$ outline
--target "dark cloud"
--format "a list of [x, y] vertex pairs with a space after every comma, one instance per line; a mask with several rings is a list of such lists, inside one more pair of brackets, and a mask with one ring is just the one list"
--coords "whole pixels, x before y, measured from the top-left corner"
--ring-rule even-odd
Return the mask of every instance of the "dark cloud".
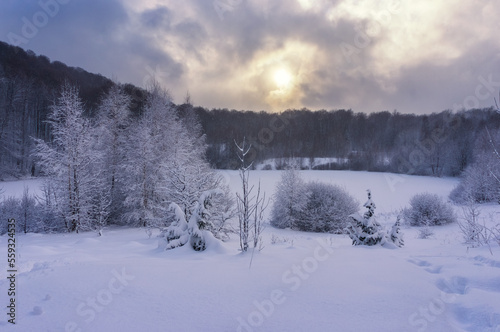
[[161, 6], [154, 9], [144, 11], [140, 16], [141, 18], [141, 22], [143, 26], [152, 29], [157, 29], [168, 30], [170, 29], [172, 14], [170, 10], [167, 7]]

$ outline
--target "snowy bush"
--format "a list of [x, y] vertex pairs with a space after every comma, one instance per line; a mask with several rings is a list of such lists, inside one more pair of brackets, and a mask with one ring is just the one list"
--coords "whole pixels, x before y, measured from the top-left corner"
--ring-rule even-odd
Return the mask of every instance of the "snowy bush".
[[271, 213], [271, 225], [277, 228], [283, 228], [292, 227], [297, 224], [303, 210], [307, 201], [307, 197], [306, 186], [299, 173], [296, 168], [290, 168], [283, 172], [282, 173], [280, 182], [277, 184], [274, 198], [274, 202]]
[[0, 219], [1, 223], [0, 234], [5, 234], [7, 231], [7, 220], [12, 218], [16, 220], [16, 231], [20, 233], [37, 232], [44, 232], [44, 221], [43, 217], [45, 214], [42, 204], [38, 204], [34, 196], [30, 194], [26, 187], [21, 198], [9, 197], [0, 202]]
[[500, 223], [492, 227], [487, 226], [484, 217], [482, 223], [480, 223], [480, 216], [481, 212], [478, 204], [472, 200], [467, 205], [462, 208], [463, 216], [459, 222], [459, 226], [463, 236], [465, 244], [470, 248], [475, 248], [487, 245], [489, 247], [491, 242], [496, 243], [500, 246]]
[[300, 212], [299, 217], [295, 221], [293, 227], [301, 231], [322, 232], [341, 234], [348, 224], [349, 216], [358, 210], [358, 203], [345, 190], [338, 186], [330, 184], [316, 182], [312, 182], [305, 185], [305, 189], [307, 194], [307, 200]]
[[[7, 223], [8, 219], [14, 218], [14, 219], [18, 220], [20, 216], [20, 201], [13, 197], [6, 197], [0, 204], [0, 217], [1, 225], [0, 234], [5, 234], [7, 231]], [[19, 227], [16, 222], [17, 228]], [[20, 229], [16, 229], [17, 232]]]
[[465, 244], [470, 247], [474, 248], [482, 246], [488, 244], [489, 240], [489, 234], [488, 230], [485, 225], [481, 225], [479, 222], [480, 211], [478, 205], [474, 201], [470, 201], [462, 210], [463, 214], [462, 220], [458, 223], [463, 236]]
[[294, 240], [286, 236], [280, 237], [274, 234], [272, 234], [271, 239], [271, 241], [270, 241], [272, 245], [283, 244], [289, 244], [293, 248]]
[[468, 204], [472, 198], [475, 203], [492, 202], [496, 202], [500, 203], [500, 155], [498, 142], [500, 142], [500, 130], [491, 130], [486, 126], [484, 131], [478, 137], [475, 143], [475, 147], [474, 162], [466, 168], [462, 175], [461, 181], [457, 188], [451, 192], [450, 199], [455, 202], [461, 204]]
[[456, 221], [455, 215], [451, 206], [445, 202], [436, 194], [422, 193], [424, 194], [418, 194], [412, 197], [410, 201], [410, 207], [405, 209], [403, 213], [403, 216], [406, 222], [413, 226], [430, 226], [441, 225], [451, 223]]
[[429, 226], [425, 226], [421, 228], [420, 227], [418, 235], [418, 239], [427, 239], [434, 235], [434, 232]]
[[500, 165], [496, 159], [490, 154], [484, 153], [477, 156], [478, 160], [464, 171], [460, 184], [450, 193], [450, 199], [455, 202], [461, 204], [466, 204], [472, 199], [475, 203], [494, 202], [500, 202], [500, 182], [495, 178], [496, 176], [500, 177]]

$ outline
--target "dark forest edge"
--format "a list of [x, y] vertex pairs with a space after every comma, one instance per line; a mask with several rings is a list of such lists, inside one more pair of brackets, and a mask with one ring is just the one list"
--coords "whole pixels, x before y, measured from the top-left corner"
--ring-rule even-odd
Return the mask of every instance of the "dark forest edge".
[[[436, 176], [459, 176], [482, 154], [491, 148], [486, 128], [496, 137], [500, 127], [500, 114], [493, 108], [452, 111], [448, 110], [438, 113], [419, 115], [385, 111], [370, 114], [356, 113], [351, 110], [287, 110], [278, 114], [274, 113], [193, 107], [188, 103], [175, 105], [179, 117], [192, 116], [193, 110], [199, 120], [205, 135], [207, 160], [214, 169], [236, 169], [238, 165], [233, 140], [242, 141], [244, 137], [252, 144], [251, 158], [255, 165], [272, 158], [279, 160], [277, 168], [285, 168], [291, 158], [309, 160], [316, 158], [336, 158], [337, 162], [322, 165], [319, 169], [362, 170]], [[79, 88], [79, 93], [84, 105], [86, 117], [96, 118], [102, 97], [117, 83], [100, 75], [91, 74], [80, 68], [69, 67], [58, 61], [51, 62], [47, 57], [0, 42], [0, 180], [41, 175], [31, 154], [34, 144], [33, 138], [51, 142], [53, 136], [47, 121], [50, 109], [59, 95], [62, 85], [66, 82]], [[149, 92], [129, 84], [120, 85], [131, 99], [130, 109], [132, 118], [140, 118]]]

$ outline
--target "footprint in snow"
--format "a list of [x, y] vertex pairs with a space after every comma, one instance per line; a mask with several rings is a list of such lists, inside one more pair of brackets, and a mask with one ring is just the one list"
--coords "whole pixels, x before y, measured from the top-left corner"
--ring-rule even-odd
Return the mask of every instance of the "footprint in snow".
[[476, 265], [484, 266], [485, 265], [493, 267], [500, 268], [500, 261], [496, 261], [492, 259], [481, 256], [476, 256], [472, 259], [477, 262]]
[[413, 259], [409, 259], [408, 262], [409, 262], [420, 267], [427, 267], [431, 266], [431, 263], [427, 262], [428, 261]]
[[440, 274], [443, 267], [442, 265], [438, 266], [434, 266], [429, 262], [424, 260], [414, 259], [410, 259], [407, 261], [417, 266], [424, 268], [425, 271], [432, 274]]
[[437, 288], [445, 293], [450, 294], [456, 294], [463, 295], [467, 293], [469, 288], [470, 281], [463, 277], [456, 276], [447, 280], [443, 279], [439, 279], [436, 283]]
[[42, 307], [38, 306], [36, 306], [33, 308], [33, 312], [32, 310], [31, 315], [41, 315], [43, 314], [43, 310]]
[[441, 271], [443, 267], [444, 266], [434, 266], [436, 267], [431, 267], [425, 268], [425, 272], [426, 271], [433, 274], [439, 274]]

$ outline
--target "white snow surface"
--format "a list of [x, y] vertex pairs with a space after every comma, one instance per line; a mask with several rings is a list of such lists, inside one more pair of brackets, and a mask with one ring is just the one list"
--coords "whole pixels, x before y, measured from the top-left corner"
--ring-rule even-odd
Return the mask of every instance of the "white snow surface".
[[[162, 250], [157, 230], [150, 239], [143, 229], [107, 227], [101, 236], [95, 233], [40, 235], [36, 234], [17, 234], [16, 326], [7, 322], [8, 289], [10, 285], [7, 270], [7, 236], [0, 236], [0, 250], [4, 256], [0, 272], [0, 303], [3, 307], [0, 319], [0, 331], [322, 331], [483, 331], [500, 332], [500, 248], [496, 244], [489, 247], [468, 249], [464, 247], [458, 224], [434, 227], [435, 235], [429, 239], [417, 239], [418, 229], [403, 227], [405, 247], [393, 250], [381, 247], [353, 247], [348, 236], [279, 230], [267, 225], [263, 235], [264, 247], [262, 251], [240, 253], [237, 234], [224, 244], [210, 237], [205, 252], [195, 252], [187, 246], [168, 251]], [[371, 189], [376, 208], [375, 215], [386, 228], [395, 222], [398, 210], [407, 205], [412, 195], [423, 192], [435, 193], [446, 198], [458, 180], [361, 172], [335, 171], [300, 171], [305, 180], [321, 181], [339, 184], [362, 203], [366, 200], [366, 190]], [[280, 171], [251, 171], [250, 182], [256, 184], [260, 178], [262, 190], [271, 198], [280, 175]], [[500, 221], [500, 207], [492, 203], [481, 207], [486, 222], [493, 223]], [[0, 183], [6, 192], [4, 196], [21, 195], [25, 181]], [[220, 171], [233, 191], [239, 190], [239, 177], [237, 171]], [[34, 192], [41, 181], [31, 180]]]

